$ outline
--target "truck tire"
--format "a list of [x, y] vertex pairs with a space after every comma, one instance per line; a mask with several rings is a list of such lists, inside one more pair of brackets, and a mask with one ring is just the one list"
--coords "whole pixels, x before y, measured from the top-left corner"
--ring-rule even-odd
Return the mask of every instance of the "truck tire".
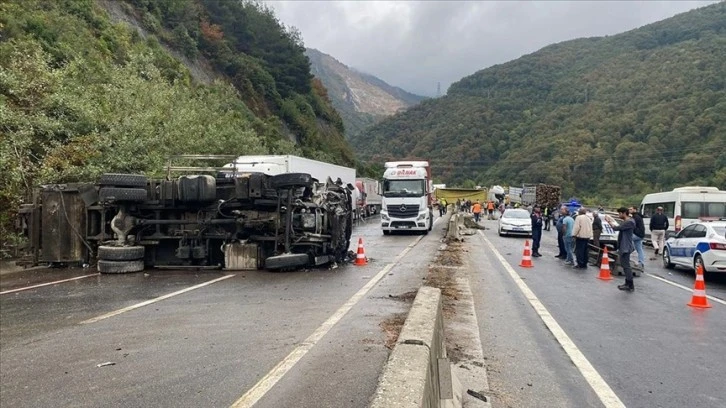
[[98, 260], [117, 261], [127, 261], [140, 260], [144, 258], [145, 248], [142, 246], [129, 246], [125, 247], [107, 246], [98, 246]]
[[99, 260], [97, 266], [99, 272], [106, 274], [117, 274], [139, 272], [144, 270], [144, 264], [143, 260], [125, 261], [121, 261]]
[[312, 175], [305, 173], [288, 173], [276, 175], [271, 177], [270, 182], [270, 186], [276, 190], [289, 188], [308, 187], [312, 185]]
[[112, 173], [106, 173], [101, 175], [99, 182], [99, 185], [104, 186], [127, 187], [146, 187], [147, 183], [147, 178], [143, 175], [134, 174]]
[[99, 191], [99, 201], [104, 202], [112, 201], [121, 202], [142, 202], [147, 200], [147, 190], [142, 188], [128, 188], [106, 187], [102, 187]]

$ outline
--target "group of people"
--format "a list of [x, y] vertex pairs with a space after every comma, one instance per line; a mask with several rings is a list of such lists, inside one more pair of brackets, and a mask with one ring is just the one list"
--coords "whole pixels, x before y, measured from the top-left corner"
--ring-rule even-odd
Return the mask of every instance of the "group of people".
[[[602, 221], [597, 211], [593, 211], [593, 220], [586, 216], [587, 210], [583, 207], [578, 210], [576, 217], [571, 216], [566, 206], [562, 206], [556, 226], [558, 234], [558, 241], [559, 253], [554, 257], [566, 260], [565, 264], [571, 265], [577, 269], [585, 269], [587, 265], [588, 242], [591, 238], [595, 246], [601, 247], [599, 238], [603, 230]], [[620, 221], [619, 225], [610, 215], [605, 214], [603, 218], [609, 223], [613, 230], [619, 232], [617, 241], [619, 262], [625, 274], [625, 282], [617, 289], [634, 292], [633, 272], [629, 258], [634, 251], [638, 254], [638, 263], [642, 269], [644, 264], [643, 240], [645, 236], [645, 230], [643, 218], [634, 205], [628, 208], [622, 207], [617, 210]], [[655, 222], [651, 219], [651, 229], [655, 231], [662, 230], [664, 236], [669, 224], [666, 216], [656, 218]], [[654, 238], [654, 244], [656, 251], [664, 245], [661, 238]], [[657, 213], [662, 214], [663, 209], [659, 208]]]
[[[489, 219], [494, 219], [494, 212], [497, 208], [498, 203], [491, 200], [484, 204], [477, 200], [473, 202], [470, 200], [465, 200], [457, 199], [455, 204], [457, 209], [458, 209], [462, 212], [468, 213], [472, 213], [476, 222], [480, 221], [482, 212], [487, 212], [489, 216]], [[446, 213], [445, 207], [447, 201], [443, 198], [439, 200], [439, 206], [440, 216]], [[443, 205], [444, 209], [441, 209]]]

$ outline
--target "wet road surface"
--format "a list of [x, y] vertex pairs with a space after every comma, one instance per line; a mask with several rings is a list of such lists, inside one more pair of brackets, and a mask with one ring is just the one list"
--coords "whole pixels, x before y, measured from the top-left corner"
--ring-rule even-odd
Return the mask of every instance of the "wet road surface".
[[[130, 275], [101, 275], [0, 295], [0, 382], [2, 405], [17, 407], [56, 406], [109, 406], [228, 407], [250, 390], [259, 390], [251, 400], [259, 407], [366, 407], [389, 353], [385, 322], [396, 316], [405, 316], [411, 302], [398, 300], [397, 296], [418, 289], [425, 274], [427, 262], [440, 244], [442, 221], [430, 235], [382, 235], [376, 217], [355, 227], [351, 250], [357, 250], [357, 238], [362, 237], [370, 264], [363, 266], [345, 265], [338, 268], [281, 273], [228, 271], [182, 272], [152, 270]], [[44, 269], [2, 275], [0, 292], [96, 273], [87, 269]], [[268, 389], [255, 385], [295, 350], [308, 352], [294, 365], [280, 373], [277, 383]], [[341, 317], [341, 307], [378, 274], [381, 280]], [[217, 282], [140, 307], [134, 305], [220, 278]], [[324, 331], [319, 328], [338, 312], [338, 322]], [[321, 334], [314, 345], [307, 344], [314, 333]], [[115, 311], [123, 312], [100, 320], [93, 320]], [[398, 256], [410, 246], [405, 256]]]
[[[495, 221], [483, 221], [490, 228], [482, 233], [535, 295], [626, 407], [726, 407], [726, 390], [723, 386], [726, 375], [726, 305], [710, 300], [711, 309], [701, 310], [688, 307], [694, 282], [694, 273], [683, 270], [666, 270], [658, 260], [646, 261], [646, 273], [635, 280], [636, 290], [633, 294], [616, 290], [625, 278], [615, 275], [612, 281], [597, 280], [599, 268], [590, 267], [585, 271], [574, 270], [553, 257], [557, 252], [555, 231], [544, 232], [541, 253], [545, 256], [533, 259], [534, 268], [520, 268], [525, 238], [498, 237]], [[481, 295], [477, 300], [477, 309], [495, 407], [557, 406], [568, 407], [603, 406], [599, 398], [545, 325], [481, 236], [468, 237], [472, 261], [480, 270], [472, 275], [472, 289]], [[726, 278], [710, 275], [707, 279], [707, 295], [726, 299]], [[686, 287], [688, 291], [663, 282], [649, 275], [659, 276]], [[652, 248], [646, 248], [647, 258], [652, 254]]]
[[[351, 250], [356, 251], [358, 237], [364, 240], [368, 266], [345, 265], [338, 268], [284, 273], [224, 271], [151, 271], [127, 275], [96, 275], [94, 270], [72, 269], [35, 270], [0, 275], [0, 399], [4, 407], [87, 406], [229, 407], [238, 400], [240, 406], [271, 407], [366, 407], [390, 351], [386, 346], [409, 310], [413, 293], [430, 273], [428, 267], [441, 247], [442, 221], [426, 236], [381, 234], [376, 217], [355, 227]], [[651, 277], [658, 276], [688, 289], [693, 288], [693, 272], [664, 269], [659, 260], [648, 260], [645, 275], [635, 280], [636, 293], [617, 291], [622, 276], [606, 283], [595, 278], [599, 270], [593, 266], [583, 273], [567, 267], [552, 256], [556, 253], [555, 231], [543, 233], [542, 257], [534, 259], [535, 268], [519, 268], [525, 238], [503, 238], [496, 235], [496, 221], [482, 221], [489, 229], [465, 239], [462, 266], [443, 265], [468, 287], [457, 292], [456, 303], [470, 302], [450, 318], [448, 344], [466, 349], [450, 350], [452, 358], [481, 357], [488, 371], [489, 390], [494, 407], [578, 407], [603, 406], [601, 399], [526, 298], [495, 252], [516, 272], [617, 397], [627, 407], [726, 407], [726, 394], [722, 379], [726, 377], [726, 305], [712, 301], [710, 310], [694, 310], [685, 305], [690, 300], [691, 292]], [[726, 279], [707, 275], [707, 294], [726, 300]], [[9, 291], [88, 275], [80, 279], [14, 292]]]

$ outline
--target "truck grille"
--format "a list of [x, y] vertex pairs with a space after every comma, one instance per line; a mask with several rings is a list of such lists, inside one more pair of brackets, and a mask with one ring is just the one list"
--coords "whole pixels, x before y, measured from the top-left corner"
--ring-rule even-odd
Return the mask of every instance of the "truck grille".
[[398, 204], [400, 205], [388, 205], [387, 207], [388, 213], [390, 217], [401, 218], [408, 218], [417, 216], [419, 211], [419, 205], [408, 205], [402, 204], [404, 205]]

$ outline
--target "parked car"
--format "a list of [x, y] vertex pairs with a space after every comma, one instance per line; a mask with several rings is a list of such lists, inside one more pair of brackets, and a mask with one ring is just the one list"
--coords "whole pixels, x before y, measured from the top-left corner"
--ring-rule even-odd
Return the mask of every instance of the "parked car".
[[500, 236], [512, 234], [521, 235], [532, 236], [532, 227], [530, 213], [524, 209], [507, 209], [499, 219], [498, 232]]
[[698, 265], [703, 265], [703, 272], [726, 272], [726, 217], [718, 221], [698, 221], [687, 226], [675, 236], [668, 239], [662, 255], [663, 265], [667, 268], [672, 268], [676, 265], [695, 270]]

